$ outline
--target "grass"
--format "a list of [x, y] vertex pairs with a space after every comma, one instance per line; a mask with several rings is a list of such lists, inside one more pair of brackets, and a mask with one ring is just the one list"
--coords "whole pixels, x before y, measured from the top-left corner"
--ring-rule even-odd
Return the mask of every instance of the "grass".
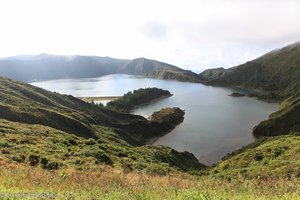
[[32, 195], [43, 193], [50, 195], [54, 195], [59, 199], [143, 199], [195, 199], [199, 200], [228, 199], [239, 199], [243, 200], [252, 199], [299, 199], [300, 195], [299, 180], [295, 178], [287, 179], [278, 178], [245, 180], [239, 177], [230, 181], [206, 176], [200, 177], [195, 177], [186, 175], [178, 174], [163, 176], [155, 176], [142, 173], [125, 173], [119, 170], [104, 165], [93, 171], [78, 171], [73, 169], [50, 171], [19, 165], [10, 164], [1, 160], [0, 163], [0, 194], [14, 194], [27, 193]]

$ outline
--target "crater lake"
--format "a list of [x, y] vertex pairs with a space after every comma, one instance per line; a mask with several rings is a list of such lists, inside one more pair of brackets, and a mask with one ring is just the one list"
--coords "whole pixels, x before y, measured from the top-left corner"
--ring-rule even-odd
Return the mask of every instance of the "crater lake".
[[231, 152], [256, 140], [252, 134], [252, 128], [261, 121], [267, 119], [270, 114], [278, 109], [278, 104], [259, 101], [254, 98], [244, 97], [235, 97], [227, 96], [235, 90], [233, 89], [207, 86], [202, 84], [163, 80], [152, 79], [136, 76], [121, 74], [114, 74], [96, 78], [64, 79], [36, 82], [30, 84], [63, 94], [69, 94], [78, 97], [120, 96], [129, 91], [141, 88], [154, 87], [168, 90], [174, 95], [172, 96], [137, 108], [132, 111], [133, 114], [141, 115], [148, 118], [153, 112], [165, 107], [179, 107], [185, 111], [185, 117], [184, 121], [168, 134], [156, 140], [153, 144], [169, 146], [179, 151], [188, 151], [194, 154], [198, 158], [200, 162], [207, 165], [211, 165], [218, 162], [222, 157]]

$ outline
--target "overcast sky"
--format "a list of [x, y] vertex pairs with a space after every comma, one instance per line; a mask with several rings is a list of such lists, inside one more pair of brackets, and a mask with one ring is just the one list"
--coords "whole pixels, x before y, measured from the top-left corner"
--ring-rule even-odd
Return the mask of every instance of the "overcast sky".
[[276, 48], [282, 47], [300, 40], [300, 0], [148, 0], [33, 0], [0, 0], [0, 57], [24, 54], [36, 54], [45, 53], [71, 55], [75, 54], [105, 56], [132, 59], [138, 57], [144, 57], [162, 61], [199, 72], [206, 68], [219, 67], [227, 68], [250, 60]]

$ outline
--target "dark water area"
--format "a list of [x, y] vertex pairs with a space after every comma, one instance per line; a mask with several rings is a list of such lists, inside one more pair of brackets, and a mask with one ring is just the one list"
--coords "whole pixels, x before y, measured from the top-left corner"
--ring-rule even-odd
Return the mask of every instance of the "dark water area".
[[159, 80], [121, 74], [115, 74], [97, 78], [75, 79], [64, 79], [30, 83], [33, 85], [46, 89], [64, 94], [70, 94], [77, 97], [98, 96], [120, 96], [127, 92], [135, 89], [151, 87], [156, 87], [168, 90], [174, 95], [171, 97], [140, 107], [132, 111], [133, 114], [138, 114], [147, 117], [164, 107], [179, 107], [186, 112], [184, 121], [171, 132], [155, 141], [154, 145], [162, 145], [169, 146], [179, 151], [188, 151], [192, 153], [203, 163], [209, 165], [216, 163], [225, 155], [256, 140], [252, 134], [252, 128], [261, 121], [267, 119], [270, 114], [278, 109], [278, 104], [274, 103], [269, 103], [246, 97], [232, 97], [227, 95], [235, 91], [234, 89], [213, 87], [195, 83], [188, 83], [165, 80]]

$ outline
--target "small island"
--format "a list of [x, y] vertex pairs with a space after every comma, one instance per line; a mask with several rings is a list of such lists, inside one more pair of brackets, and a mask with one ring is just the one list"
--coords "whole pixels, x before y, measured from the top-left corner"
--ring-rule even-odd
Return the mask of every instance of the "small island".
[[184, 119], [185, 111], [177, 107], [172, 107], [174, 108], [163, 108], [159, 111], [153, 113], [149, 118], [150, 126], [155, 130], [155, 135], [151, 135], [151, 136], [147, 138], [145, 143], [150, 144], [154, 142], [159, 138], [168, 133], [175, 128], [178, 124], [182, 123]]
[[234, 92], [230, 94], [227, 96], [238, 97], [242, 97], [246, 95], [243, 94], [238, 92]]
[[107, 108], [123, 112], [127, 112], [127, 113], [134, 108], [138, 106], [152, 102], [152, 101], [172, 96], [172, 95], [169, 91], [157, 88], [153, 87], [155, 88], [149, 88], [134, 90], [133, 92], [129, 92], [125, 94], [121, 97], [115, 100], [111, 101], [107, 103]]

